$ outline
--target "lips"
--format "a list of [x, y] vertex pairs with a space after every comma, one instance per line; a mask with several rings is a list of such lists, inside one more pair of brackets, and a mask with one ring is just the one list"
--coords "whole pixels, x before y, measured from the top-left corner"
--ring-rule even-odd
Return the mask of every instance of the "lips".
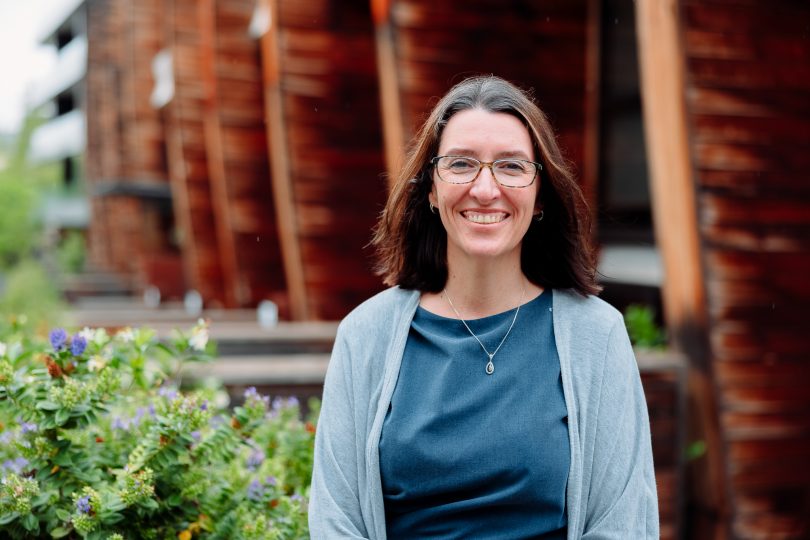
[[508, 214], [504, 212], [488, 212], [486, 213], [470, 211], [464, 211], [460, 213], [467, 220], [477, 224], [493, 224], [498, 223], [506, 219]]

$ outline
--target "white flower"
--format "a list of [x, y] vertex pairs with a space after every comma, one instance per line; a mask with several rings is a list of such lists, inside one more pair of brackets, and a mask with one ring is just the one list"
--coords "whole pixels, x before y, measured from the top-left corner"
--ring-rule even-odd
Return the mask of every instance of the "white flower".
[[84, 338], [88, 343], [92, 341], [94, 341], [93, 340], [95, 336], [95, 330], [92, 329], [86, 326], [82, 330], [78, 332], [78, 335]]
[[99, 371], [105, 367], [106, 361], [104, 357], [97, 355], [93, 355], [90, 359], [87, 364], [89, 371]]
[[135, 337], [133, 331], [129, 326], [117, 332], [116, 336], [123, 341], [128, 343], [134, 341]]
[[199, 319], [197, 325], [192, 329], [192, 333], [189, 342], [191, 348], [197, 351], [204, 351], [209, 339], [208, 325], [203, 319]]
[[0, 357], [6, 356], [5, 355], [7, 351], [7, 346], [4, 342], [0, 342]]

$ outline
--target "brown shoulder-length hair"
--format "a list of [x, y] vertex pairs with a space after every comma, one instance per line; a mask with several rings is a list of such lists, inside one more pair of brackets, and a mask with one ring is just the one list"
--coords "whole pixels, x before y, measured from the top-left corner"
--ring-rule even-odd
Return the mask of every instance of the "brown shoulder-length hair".
[[375, 229], [372, 244], [376, 247], [378, 260], [376, 270], [388, 285], [428, 292], [439, 292], [444, 288], [447, 278], [447, 236], [439, 216], [430, 211], [428, 198], [433, 182], [431, 159], [437, 155], [442, 133], [450, 118], [460, 111], [477, 108], [491, 112], [506, 113], [518, 118], [527, 128], [533, 143], [536, 161], [542, 163], [536, 207], [543, 210], [543, 220], [533, 221], [523, 239], [521, 253], [522, 270], [529, 280], [543, 288], [571, 288], [583, 295], [597, 294], [601, 289], [596, 281], [595, 254], [590, 242], [590, 217], [586, 202], [569, 165], [563, 157], [548, 119], [529, 95], [511, 83], [494, 76], [477, 76], [465, 80], [453, 87], [437, 104], [417, 134]]

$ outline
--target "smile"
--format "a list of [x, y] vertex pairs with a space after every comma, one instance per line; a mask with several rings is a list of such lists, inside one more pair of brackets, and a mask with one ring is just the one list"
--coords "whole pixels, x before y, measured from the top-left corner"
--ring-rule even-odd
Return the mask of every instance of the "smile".
[[467, 220], [479, 224], [489, 224], [498, 223], [506, 219], [507, 214], [503, 212], [491, 213], [479, 213], [468, 211], [466, 211], [461, 214]]

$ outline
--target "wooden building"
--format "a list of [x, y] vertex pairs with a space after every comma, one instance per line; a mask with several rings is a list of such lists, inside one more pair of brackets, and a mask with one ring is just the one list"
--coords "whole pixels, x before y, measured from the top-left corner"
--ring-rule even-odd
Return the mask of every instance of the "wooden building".
[[708, 453], [696, 462], [692, 494], [695, 507], [711, 510], [705, 520], [719, 520], [710, 537], [779, 539], [810, 537], [810, 402], [807, 385], [810, 380], [810, 338], [804, 316], [810, 306], [810, 288], [804, 276], [810, 268], [810, 160], [810, 5], [803, 2], [686, 0], [676, 3], [638, 2], [638, 30], [647, 134], [657, 233], [667, 276], [664, 295], [668, 323], [676, 344], [690, 352], [694, 435], [706, 440]]

